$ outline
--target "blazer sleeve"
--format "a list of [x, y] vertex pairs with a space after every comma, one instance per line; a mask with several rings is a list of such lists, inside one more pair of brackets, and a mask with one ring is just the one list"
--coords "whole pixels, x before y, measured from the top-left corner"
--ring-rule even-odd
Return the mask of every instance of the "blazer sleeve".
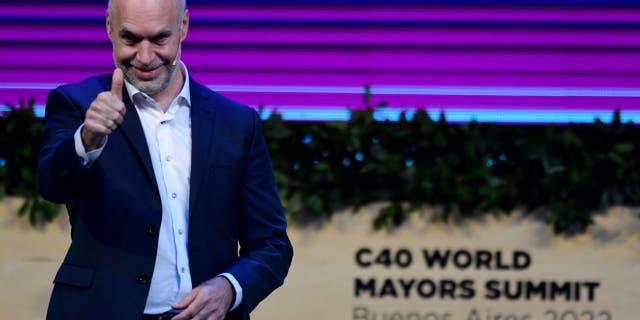
[[47, 200], [58, 203], [67, 203], [76, 198], [86, 180], [86, 171], [91, 169], [83, 167], [80, 159], [76, 154], [73, 135], [84, 120], [84, 114], [82, 107], [78, 104], [73, 102], [61, 88], [57, 88], [48, 95], [46, 106], [45, 123], [42, 146], [39, 154], [37, 176], [37, 184], [39, 193]]
[[264, 137], [260, 125], [258, 113], [253, 110], [253, 131], [250, 146], [248, 163], [246, 167], [245, 178], [242, 194], [242, 215], [239, 220], [240, 246], [240, 257], [227, 271], [237, 279], [243, 289], [243, 301], [239, 309], [245, 314], [251, 312], [261, 300], [282, 284], [287, 273], [293, 257], [293, 252], [291, 244], [286, 233], [287, 222], [279, 197], [273, 172]]

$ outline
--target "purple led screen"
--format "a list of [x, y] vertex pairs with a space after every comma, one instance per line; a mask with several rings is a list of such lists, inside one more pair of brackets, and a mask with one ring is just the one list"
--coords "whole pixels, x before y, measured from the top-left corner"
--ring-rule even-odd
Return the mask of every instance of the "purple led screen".
[[[191, 26], [182, 57], [194, 78], [227, 96], [257, 108], [277, 110], [291, 120], [345, 120], [349, 109], [365, 108], [364, 90], [369, 87], [372, 106], [385, 106], [378, 115], [380, 119], [397, 117], [399, 112], [425, 108], [435, 115], [444, 112], [451, 121], [477, 120], [520, 123], [586, 121], [599, 117], [606, 121], [616, 109], [621, 110], [624, 119], [640, 121], [640, 7], [603, 6], [443, 5], [272, 5], [192, 4], [191, 9]], [[1, 59], [0, 103], [17, 104], [19, 100], [35, 96], [37, 112], [41, 116], [48, 91], [60, 84], [79, 81], [90, 76], [113, 71], [111, 47], [105, 32], [105, 4], [26, 4], [0, 4], [0, 45]]]

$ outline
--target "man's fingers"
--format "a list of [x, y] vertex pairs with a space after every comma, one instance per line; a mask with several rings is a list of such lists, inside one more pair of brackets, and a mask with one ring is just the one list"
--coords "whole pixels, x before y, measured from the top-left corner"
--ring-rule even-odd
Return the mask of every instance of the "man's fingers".
[[109, 122], [115, 122], [116, 119], [117, 121], [117, 113], [113, 112], [98, 111], [94, 110], [89, 110], [85, 116], [85, 120], [89, 120], [107, 127], [109, 126]]
[[115, 110], [122, 116], [124, 116], [126, 112], [126, 109], [124, 104], [120, 99], [117, 104]]
[[116, 68], [113, 73], [112, 81], [111, 94], [119, 100], [122, 101], [123, 78], [123, 73], [121, 69], [120, 68]]
[[92, 136], [92, 138], [102, 138], [107, 135], [111, 133], [112, 130], [107, 126], [98, 122], [92, 120], [88, 120], [84, 122], [84, 129], [89, 132]]
[[172, 319], [175, 320], [188, 320], [192, 319], [197, 316], [200, 316], [200, 314], [206, 305], [206, 301], [203, 299], [199, 299], [196, 297], [188, 306], [188, 307], [179, 314]]
[[193, 301], [196, 297], [197, 296], [198, 288], [192, 290], [189, 294], [176, 304], [171, 307], [174, 309], [184, 309], [188, 307]]
[[[172, 306], [172, 308], [177, 309], [186, 308], [179, 314], [172, 319], [177, 320], [187, 320], [192, 319], [198, 315], [198, 320], [201, 316], [206, 319], [207, 314], [204, 314], [205, 309], [207, 306], [208, 300], [206, 296], [200, 289], [201, 288], [196, 288], [186, 297], [181, 302], [176, 305]], [[181, 303], [191, 296], [193, 295], [190, 302], [186, 305], [181, 305]]]
[[104, 119], [109, 120], [119, 125], [120, 124], [123, 122], [123, 115], [116, 111], [110, 110], [109, 112], [104, 115], [103, 114]]
[[219, 307], [215, 306], [208, 305], [199, 313], [207, 318], [204, 319], [211, 320], [222, 320], [226, 314], [225, 313], [221, 311]]
[[172, 307], [175, 309], [186, 309], [172, 319], [179, 320], [219, 319], [223, 319], [229, 304], [231, 285], [223, 279], [217, 277], [204, 283], [195, 289], [181, 301]]
[[111, 120], [121, 125], [125, 114], [125, 110], [124, 103], [118, 100], [109, 92], [104, 92], [99, 94], [97, 98], [92, 103], [86, 114], [85, 118], [93, 117], [107, 120]]
[[123, 123], [124, 118], [121, 114], [117, 114], [117, 116], [112, 120], [114, 121], [119, 125]]

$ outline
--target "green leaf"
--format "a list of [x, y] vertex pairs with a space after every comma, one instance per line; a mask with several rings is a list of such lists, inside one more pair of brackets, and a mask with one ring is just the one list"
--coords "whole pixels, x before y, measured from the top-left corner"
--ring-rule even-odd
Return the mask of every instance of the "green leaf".
[[625, 164], [625, 160], [619, 155], [618, 154], [613, 152], [609, 152], [607, 155], [607, 156], [610, 161], [615, 163], [619, 165], [623, 165]]
[[634, 145], [631, 143], [627, 143], [629, 142], [623, 143], [622, 142], [614, 145], [614, 151], [618, 153], [624, 154], [632, 152], [634, 149]]
[[33, 198], [26, 198], [23, 203], [18, 212], [18, 216], [22, 217], [22, 216], [28, 212], [31, 206], [31, 204], [33, 200]]

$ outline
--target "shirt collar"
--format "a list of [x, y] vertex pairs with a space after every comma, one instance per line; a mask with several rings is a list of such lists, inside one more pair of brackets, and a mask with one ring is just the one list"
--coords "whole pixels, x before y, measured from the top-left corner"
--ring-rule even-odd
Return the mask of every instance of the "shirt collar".
[[[186, 102], [186, 106], [189, 107], [191, 106], [190, 95], [190, 77], [187, 69], [185, 64], [180, 60], [180, 67], [184, 73], [185, 77], [185, 80], [182, 88], [178, 95], [174, 100], [182, 98]], [[124, 83], [128, 93], [130, 101], [134, 102], [134, 96], [139, 93], [146, 97], [151, 98], [146, 93], [142, 92], [125, 79]]]

